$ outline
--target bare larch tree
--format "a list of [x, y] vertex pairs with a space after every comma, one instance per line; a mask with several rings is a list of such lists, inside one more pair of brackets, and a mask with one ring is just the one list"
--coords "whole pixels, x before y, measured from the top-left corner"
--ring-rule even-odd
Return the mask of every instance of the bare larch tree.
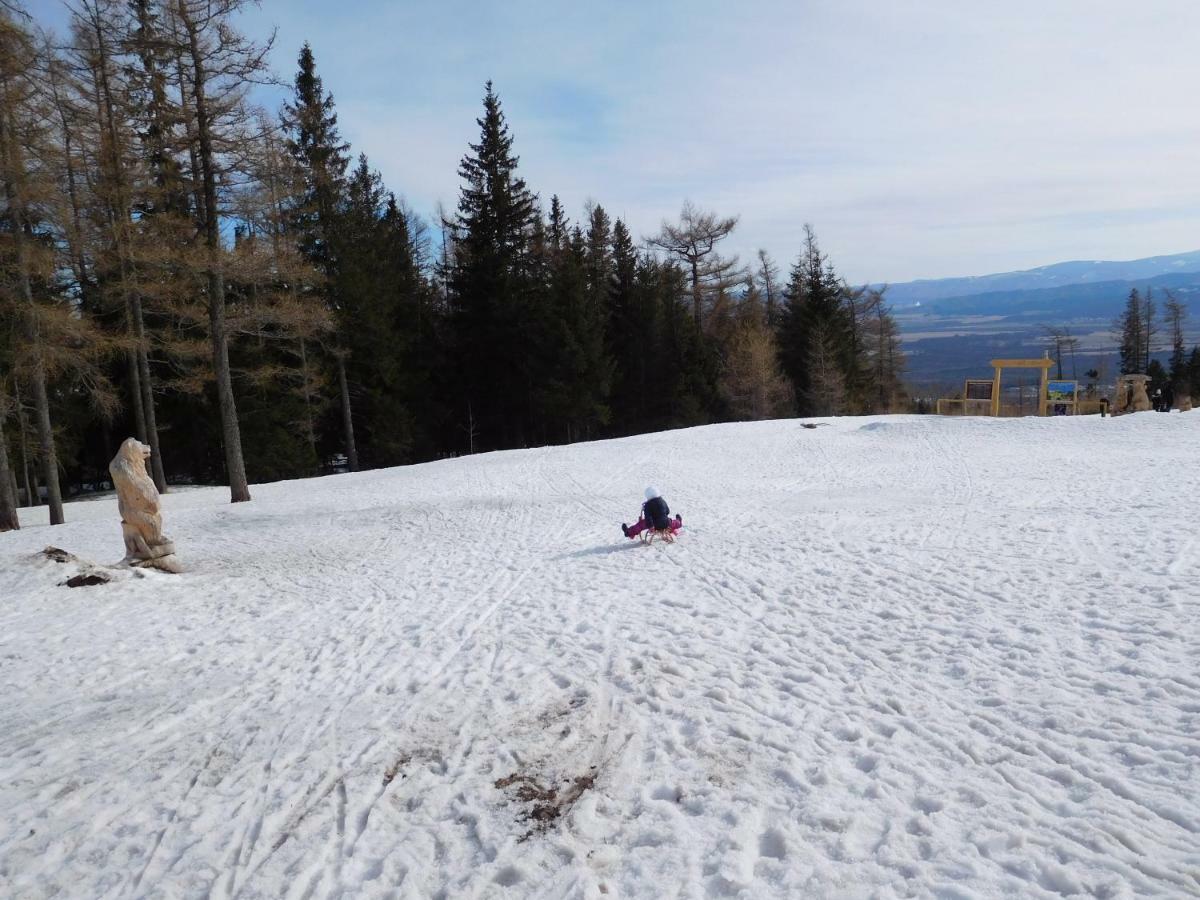
[[700, 210], [689, 201], [684, 204], [677, 224], [664, 221], [659, 234], [648, 239], [649, 244], [683, 260], [689, 270], [694, 320], [698, 329], [703, 327], [703, 308], [706, 293], [725, 286], [736, 279], [737, 259], [725, 260], [714, 253], [719, 242], [729, 235], [737, 225], [738, 216], [719, 218], [715, 213]]

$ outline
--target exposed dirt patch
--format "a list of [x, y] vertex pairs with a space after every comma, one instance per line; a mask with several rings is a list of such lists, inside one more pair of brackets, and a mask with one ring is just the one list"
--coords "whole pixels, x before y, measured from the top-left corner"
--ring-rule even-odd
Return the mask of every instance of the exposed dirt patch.
[[73, 555], [62, 549], [51, 546], [47, 546], [41, 553], [44, 557], [52, 561], [60, 563], [68, 563], [76, 559]]
[[562, 787], [548, 781], [544, 784], [526, 774], [514, 773], [493, 783], [497, 789], [508, 790], [515, 801], [528, 805], [520, 817], [521, 821], [533, 822], [535, 826], [519, 838], [517, 842], [523, 842], [536, 833], [545, 831], [577, 802], [584, 792], [593, 787], [597, 775], [596, 766], [591, 766], [589, 774], [563, 779]]
[[109, 583], [111, 579], [108, 575], [100, 572], [88, 572], [75, 575], [62, 583], [71, 588], [99, 585]]

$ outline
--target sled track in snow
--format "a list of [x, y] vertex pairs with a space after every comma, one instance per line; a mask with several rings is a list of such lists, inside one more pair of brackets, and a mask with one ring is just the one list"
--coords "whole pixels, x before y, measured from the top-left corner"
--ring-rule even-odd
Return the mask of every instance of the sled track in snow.
[[[168, 496], [167, 521], [193, 567], [185, 575], [68, 592], [28, 556], [47, 542], [44, 528], [0, 537], [20, 602], [1, 609], [0, 682], [27, 686], [14, 709], [0, 711], [0, 802], [16, 813], [0, 833], [0, 893], [33, 898], [79, 889], [91, 895], [240, 897], [433, 896], [822, 896], [830, 894], [1200, 895], [1200, 808], [1189, 790], [1200, 764], [1200, 684], [1188, 653], [1200, 640], [1194, 590], [1200, 534], [1182, 497], [1200, 485], [1189, 469], [1200, 421], [1176, 416], [1097, 421], [840, 420], [810, 431], [794, 423], [756, 423], [446, 461], [428, 466], [255, 488], [255, 503], [229, 507], [218, 491]], [[653, 482], [686, 521], [676, 545], [635, 547], [618, 534]], [[113, 525], [101, 501], [55, 537], [75, 553], [102, 559]], [[535, 827], [527, 804], [506, 784], [573, 785], [561, 814]], [[1133, 499], [1120, 507], [1105, 486], [1120, 479]]]

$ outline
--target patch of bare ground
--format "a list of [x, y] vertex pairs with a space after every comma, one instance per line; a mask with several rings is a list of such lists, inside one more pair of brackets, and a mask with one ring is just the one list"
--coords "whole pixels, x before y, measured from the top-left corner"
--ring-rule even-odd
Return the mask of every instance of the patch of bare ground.
[[597, 775], [596, 767], [592, 765], [590, 773], [579, 776], [565, 778], [561, 787], [549, 782], [545, 786], [535, 778], [521, 773], [514, 773], [495, 782], [494, 787], [501, 790], [509, 790], [511, 796], [516, 802], [527, 805], [519, 820], [533, 823], [533, 827], [519, 838], [517, 842], [523, 842], [536, 833], [545, 831], [577, 802], [584, 792], [593, 787]]

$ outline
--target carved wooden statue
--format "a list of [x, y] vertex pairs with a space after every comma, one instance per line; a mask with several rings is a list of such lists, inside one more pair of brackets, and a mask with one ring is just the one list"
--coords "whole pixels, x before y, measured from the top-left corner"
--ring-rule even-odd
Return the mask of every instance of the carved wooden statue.
[[1149, 411], [1154, 407], [1148, 395], [1146, 386], [1150, 376], [1139, 374], [1128, 374], [1119, 376], [1117, 384], [1117, 401], [1114, 413]]
[[150, 567], [173, 573], [181, 571], [173, 543], [162, 532], [160, 494], [145, 468], [152, 449], [134, 438], [128, 438], [121, 446], [109, 467], [118, 496], [118, 503], [126, 552], [124, 563], [137, 567]]

